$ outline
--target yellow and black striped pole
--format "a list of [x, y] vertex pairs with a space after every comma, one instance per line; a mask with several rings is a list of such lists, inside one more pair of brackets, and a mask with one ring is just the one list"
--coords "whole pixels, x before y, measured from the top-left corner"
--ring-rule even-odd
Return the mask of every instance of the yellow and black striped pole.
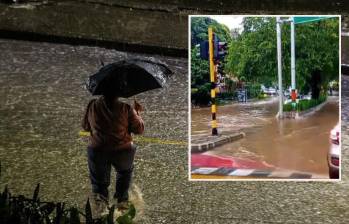
[[216, 81], [215, 75], [216, 75], [214, 59], [214, 39], [213, 32], [211, 27], [208, 28], [209, 40], [209, 54], [210, 72], [211, 92], [211, 105], [212, 119], [211, 123], [212, 131], [212, 135], [218, 135], [217, 127], [216, 112], [217, 112], [216, 101], [215, 96], [216, 98], [216, 85], [215, 81]]

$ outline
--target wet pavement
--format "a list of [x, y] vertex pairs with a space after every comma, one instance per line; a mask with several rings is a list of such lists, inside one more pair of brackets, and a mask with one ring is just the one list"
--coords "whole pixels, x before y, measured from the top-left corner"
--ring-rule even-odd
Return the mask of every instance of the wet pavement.
[[[231, 158], [235, 160], [257, 161], [270, 167], [327, 175], [328, 173], [327, 159], [327, 154], [330, 147], [329, 137], [330, 131], [339, 121], [339, 97], [329, 97], [328, 102], [320, 110], [299, 119], [286, 119], [279, 121], [274, 117], [277, 114], [278, 104], [277, 98], [266, 101], [243, 104], [236, 104], [218, 107], [217, 117], [218, 121], [218, 129], [221, 131], [242, 131], [246, 134], [244, 139], [231, 143], [225, 144], [205, 153], [206, 155], [221, 156]], [[192, 127], [193, 125], [192, 134], [200, 133], [199, 129], [206, 130], [210, 130], [209, 124], [210, 114], [206, 109], [192, 109]], [[257, 167], [247, 167], [253, 169]]]
[[[1, 189], [8, 182], [12, 193], [30, 196], [37, 182], [42, 182], [42, 199], [64, 201], [82, 206], [90, 189], [87, 171], [85, 145], [78, 137], [80, 119], [84, 107], [90, 98], [89, 94], [81, 88], [83, 80], [90, 72], [94, 72], [99, 63], [95, 56], [103, 56], [106, 63], [129, 56], [143, 56], [90, 47], [73, 47], [66, 45], [0, 40], [0, 97], [0, 159], [2, 164]], [[140, 142], [135, 166], [135, 183], [139, 186], [145, 201], [145, 215], [139, 223], [299, 223], [349, 223], [348, 164], [348, 152], [344, 146], [343, 156], [343, 171], [342, 182], [335, 183], [259, 182], [188, 182], [187, 147], [183, 146]], [[144, 115], [147, 129], [145, 135], [156, 138], [178, 140], [187, 140], [187, 93], [187, 59], [183, 59], [154, 56], [163, 59], [177, 74], [168, 89], [140, 96], [139, 100], [147, 106]], [[349, 110], [342, 113], [343, 119], [343, 127], [349, 127]], [[343, 108], [349, 108], [349, 95], [343, 96]], [[348, 145], [347, 135], [343, 143]]]

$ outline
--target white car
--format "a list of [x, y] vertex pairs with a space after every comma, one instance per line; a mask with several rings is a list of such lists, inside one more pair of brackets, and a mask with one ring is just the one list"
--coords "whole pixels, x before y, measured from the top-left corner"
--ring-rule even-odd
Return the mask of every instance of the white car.
[[341, 133], [339, 124], [338, 124], [331, 130], [330, 134], [330, 138], [331, 146], [329, 151], [327, 161], [328, 159], [329, 173], [329, 177], [332, 179], [338, 179], [339, 177], [340, 157], [339, 159], [340, 151], [340, 133]]

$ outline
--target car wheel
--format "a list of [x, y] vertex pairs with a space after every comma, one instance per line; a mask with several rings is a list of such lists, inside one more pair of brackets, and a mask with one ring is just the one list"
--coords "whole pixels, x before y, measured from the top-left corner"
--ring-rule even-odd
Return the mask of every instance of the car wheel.
[[335, 171], [330, 169], [329, 172], [329, 177], [332, 179], [339, 179], [339, 171]]

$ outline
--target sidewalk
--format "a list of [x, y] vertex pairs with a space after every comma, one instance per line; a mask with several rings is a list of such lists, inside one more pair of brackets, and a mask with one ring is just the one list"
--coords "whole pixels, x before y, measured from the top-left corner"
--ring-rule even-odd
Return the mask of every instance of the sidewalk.
[[192, 153], [201, 152], [207, 151], [216, 147], [224, 144], [242, 139], [245, 135], [245, 133], [241, 132], [233, 132], [235, 133], [227, 132], [222, 132], [222, 133], [216, 136], [208, 135], [209, 134], [196, 135], [192, 135], [191, 138], [191, 151]]

